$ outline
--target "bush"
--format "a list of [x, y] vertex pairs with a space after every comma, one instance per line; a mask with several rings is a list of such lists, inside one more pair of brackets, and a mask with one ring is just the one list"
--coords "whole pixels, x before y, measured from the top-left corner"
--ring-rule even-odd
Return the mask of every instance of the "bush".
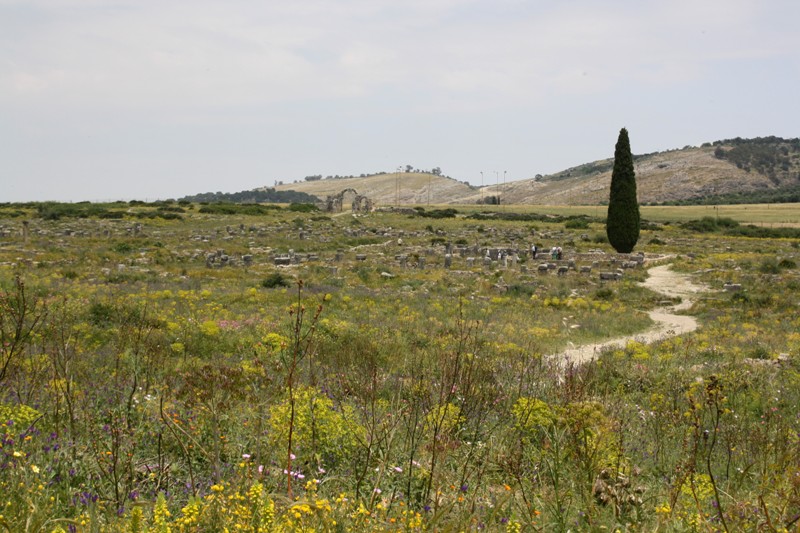
[[261, 286], [265, 288], [290, 287], [290, 282], [284, 275], [279, 272], [275, 272], [271, 274], [261, 282]]
[[363, 439], [364, 429], [358, 424], [354, 411], [347, 406], [341, 411], [336, 410], [332, 401], [323, 393], [314, 388], [302, 386], [295, 393], [294, 414], [288, 399], [270, 409], [270, 427], [269, 438], [274, 448], [280, 450], [287, 450], [290, 424], [293, 430], [292, 451], [297, 455], [297, 464], [308, 467], [320, 462], [327, 467], [333, 466], [345, 459], [357, 447], [359, 440]]
[[587, 229], [589, 226], [589, 220], [582, 218], [578, 219], [572, 219], [565, 222], [565, 229]]
[[130, 243], [126, 242], [120, 242], [115, 244], [112, 248], [113, 251], [120, 254], [127, 254], [133, 251], [133, 247]]
[[445, 218], [455, 218], [458, 212], [457, 210], [451, 208], [445, 209], [437, 209], [425, 212], [424, 208], [417, 208], [417, 215], [421, 217], [428, 218], [440, 219]]
[[288, 208], [290, 211], [297, 212], [309, 213], [310, 212], [319, 211], [316, 205], [309, 203], [291, 203]]
[[529, 297], [536, 293], [536, 286], [532, 284], [526, 284], [516, 283], [518, 284], [513, 284], [508, 287], [507, 294], [510, 296], [522, 296]]
[[604, 287], [596, 290], [594, 294], [594, 298], [598, 300], [602, 300], [607, 301], [613, 299], [614, 295], [613, 290]]
[[777, 261], [773, 258], [768, 258], [761, 261], [759, 268], [759, 272], [766, 274], [776, 274], [780, 273], [780, 268]]

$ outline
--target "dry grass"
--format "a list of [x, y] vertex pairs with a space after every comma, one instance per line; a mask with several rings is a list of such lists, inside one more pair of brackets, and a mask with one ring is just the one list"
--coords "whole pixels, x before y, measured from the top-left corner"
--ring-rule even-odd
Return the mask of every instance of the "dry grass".
[[[709, 216], [731, 218], [742, 224], [751, 224], [770, 227], [800, 227], [800, 204], [764, 204], [701, 206], [641, 206], [640, 211], [643, 219], [656, 222], [678, 222], [699, 219]], [[495, 210], [507, 210], [520, 213], [534, 213], [566, 216], [573, 215], [585, 215], [600, 218], [606, 217], [607, 207], [602, 205], [590, 206], [558, 205], [509, 205], [499, 207], [491, 206]], [[468, 212], [485, 211], [490, 206], [462, 206], [460, 210]]]

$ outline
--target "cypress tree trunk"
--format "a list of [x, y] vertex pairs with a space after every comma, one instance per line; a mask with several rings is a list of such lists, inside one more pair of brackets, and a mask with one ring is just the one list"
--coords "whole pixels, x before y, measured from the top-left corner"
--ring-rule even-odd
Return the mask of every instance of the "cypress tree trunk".
[[619, 253], [630, 253], [638, 241], [640, 230], [640, 216], [637, 195], [633, 159], [627, 130], [622, 127], [615, 149], [615, 156], [612, 174], [606, 228], [609, 241], [613, 248]]

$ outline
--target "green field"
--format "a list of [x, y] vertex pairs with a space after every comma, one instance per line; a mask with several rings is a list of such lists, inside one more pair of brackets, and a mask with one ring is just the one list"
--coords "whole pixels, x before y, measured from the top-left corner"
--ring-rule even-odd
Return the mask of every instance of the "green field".
[[[690, 206], [640, 206], [641, 218], [656, 222], [677, 222], [708, 217], [729, 217], [743, 224], [773, 225], [789, 225], [795, 227], [800, 226], [800, 204], [754, 204], [750, 205]], [[530, 205], [523, 206], [513, 205], [499, 207], [493, 206], [495, 210], [501, 211], [505, 209], [515, 212], [527, 212], [567, 216], [572, 215], [585, 215], [593, 217], [605, 218], [607, 206], [564, 206]], [[487, 207], [477, 208], [473, 206], [459, 206], [466, 211], [479, 210], [487, 210]], [[453, 206], [437, 206], [443, 208]]]
[[[606, 242], [603, 207], [427, 207], [414, 213], [327, 214], [302, 206], [218, 206], [171, 202], [105, 204], [0, 204], [0, 531], [796, 531], [800, 514], [800, 320], [800, 231], [784, 225], [798, 221], [798, 205], [642, 208], [643, 228], [633, 256], [618, 256]], [[643, 288], [649, 265], [664, 264], [704, 288], [685, 311], [700, 322], [697, 331], [645, 344], [634, 339], [654, 325], [647, 312], [680, 303], [679, 299]], [[568, 364], [560, 355], [569, 348], [619, 337], [632, 338], [624, 347], [603, 351], [584, 364]], [[563, 260], [529, 256], [530, 245], [563, 248]], [[602, 279], [600, 273], [620, 274], [619, 280]]]

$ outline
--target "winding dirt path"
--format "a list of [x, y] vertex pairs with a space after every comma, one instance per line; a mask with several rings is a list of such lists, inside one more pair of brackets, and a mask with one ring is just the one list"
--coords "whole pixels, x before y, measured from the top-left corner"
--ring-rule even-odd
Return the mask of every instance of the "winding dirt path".
[[694, 284], [686, 274], [678, 273], [670, 269], [670, 265], [662, 265], [648, 269], [648, 278], [643, 282], [642, 286], [671, 298], [678, 297], [682, 299], [681, 303], [658, 308], [649, 312], [649, 316], [656, 324], [650, 329], [635, 335], [610, 339], [602, 342], [579, 346], [562, 352], [559, 357], [564, 363], [570, 362], [579, 364], [591, 360], [603, 350], [607, 348], [617, 348], [624, 347], [631, 339], [646, 344], [668, 337], [683, 334], [696, 330], [698, 326], [697, 320], [693, 317], [684, 315], [678, 315], [674, 313], [686, 309], [692, 305], [698, 294], [708, 290], [706, 287]]

